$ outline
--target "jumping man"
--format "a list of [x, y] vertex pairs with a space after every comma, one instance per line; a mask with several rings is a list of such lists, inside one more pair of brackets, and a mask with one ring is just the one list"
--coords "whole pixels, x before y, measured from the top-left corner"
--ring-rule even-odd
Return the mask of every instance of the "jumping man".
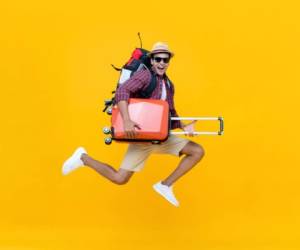
[[[118, 170], [107, 164], [99, 161], [92, 158], [83, 147], [79, 147], [68, 160], [65, 161], [62, 170], [63, 174], [66, 175], [80, 167], [87, 167], [91, 168], [107, 179], [116, 184], [121, 185], [127, 183], [134, 173], [140, 171], [143, 167], [148, 157], [153, 153], [174, 155], [179, 157], [184, 156], [179, 163], [176, 169], [166, 178], [153, 185], [154, 190], [175, 206], [180, 206], [173, 192], [173, 186], [175, 182], [195, 166], [204, 157], [204, 150], [202, 146], [194, 142], [187, 139], [178, 137], [174, 135], [170, 135], [167, 140], [159, 144], [145, 143], [135, 143], [129, 144], [126, 154]], [[158, 42], [154, 44], [153, 48], [148, 55], [151, 59], [152, 69], [143, 69], [137, 72], [117, 89], [115, 96], [115, 100], [121, 113], [123, 120], [125, 133], [128, 138], [134, 138], [139, 125], [131, 120], [128, 110], [128, 99], [132, 97], [138, 97], [138, 93], [146, 88], [150, 84], [153, 73], [157, 80], [156, 86], [149, 99], [162, 99], [168, 102], [172, 117], [178, 117], [174, 103], [174, 87], [173, 83], [167, 80], [166, 72], [170, 63], [170, 59], [175, 55], [165, 43]], [[193, 122], [189, 124], [185, 125], [180, 121], [172, 121], [171, 129], [179, 128], [191, 135], [194, 131]]]

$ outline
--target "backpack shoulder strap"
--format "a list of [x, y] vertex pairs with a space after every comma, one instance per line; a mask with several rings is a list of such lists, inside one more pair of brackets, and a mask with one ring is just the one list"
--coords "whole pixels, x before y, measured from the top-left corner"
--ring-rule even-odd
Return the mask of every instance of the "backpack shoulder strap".
[[156, 77], [154, 73], [151, 70], [147, 69], [150, 71], [151, 75], [151, 80], [149, 84], [145, 90], [141, 91], [140, 95], [142, 99], [143, 98], [149, 98], [156, 87], [157, 83]]

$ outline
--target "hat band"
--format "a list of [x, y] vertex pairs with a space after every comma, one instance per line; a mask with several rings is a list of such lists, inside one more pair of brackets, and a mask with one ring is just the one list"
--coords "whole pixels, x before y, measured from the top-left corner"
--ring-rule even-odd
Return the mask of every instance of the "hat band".
[[167, 50], [161, 49], [157, 49], [159, 50], [154, 50], [150, 52], [151, 54], [160, 53], [166, 53], [171, 54], [173, 53]]

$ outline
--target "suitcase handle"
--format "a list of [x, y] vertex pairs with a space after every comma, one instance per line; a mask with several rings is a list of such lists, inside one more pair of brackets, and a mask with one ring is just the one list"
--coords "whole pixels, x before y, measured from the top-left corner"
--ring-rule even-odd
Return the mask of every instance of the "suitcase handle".
[[[223, 135], [224, 133], [224, 121], [223, 117], [171, 117], [171, 121], [178, 120], [197, 120], [195, 121], [202, 120], [212, 120], [219, 121], [219, 128], [218, 132], [214, 132], [202, 131], [204, 132], [196, 131], [192, 134], [195, 135]], [[171, 134], [175, 134], [179, 135], [188, 134], [187, 132], [170, 132]]]

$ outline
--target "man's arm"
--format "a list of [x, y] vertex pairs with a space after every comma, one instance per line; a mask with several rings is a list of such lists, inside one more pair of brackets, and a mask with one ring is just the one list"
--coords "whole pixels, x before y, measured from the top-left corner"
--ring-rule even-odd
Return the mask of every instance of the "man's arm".
[[121, 115], [123, 119], [123, 121], [131, 120], [130, 119], [130, 118], [128, 110], [128, 102], [124, 100], [117, 103], [118, 107], [118, 108], [120, 111]]
[[134, 94], [138, 92], [145, 87], [145, 85], [149, 84], [151, 79], [151, 73], [147, 70], [142, 70], [137, 72], [129, 79], [118, 88], [115, 95], [115, 101], [117, 104], [121, 114], [123, 121], [124, 130], [126, 137], [131, 138], [131, 139], [135, 137], [136, 133], [135, 127], [139, 128], [139, 125], [130, 119], [130, 116], [128, 110], [128, 101], [130, 97]]
[[140, 126], [136, 123], [130, 119], [129, 113], [128, 110], [128, 102], [124, 100], [118, 102], [118, 107], [120, 111], [123, 121], [124, 130], [126, 137], [132, 139], [135, 137], [136, 133], [135, 127], [139, 128], [140, 130]]
[[[178, 128], [183, 129], [184, 127], [184, 125], [182, 121], [180, 120], [174, 120], [172, 123], [172, 129], [174, 129]], [[176, 108], [174, 108], [170, 110], [171, 116], [172, 117], [179, 117], [175, 109]]]
[[[180, 120], [174, 120], [171, 125], [172, 125], [171, 128], [174, 129], [180, 128], [181, 129], [186, 132], [189, 136], [193, 136], [194, 129], [194, 125], [196, 121], [192, 121], [191, 123], [185, 124]], [[171, 98], [170, 112], [172, 117], [179, 117], [179, 116], [175, 108], [174, 100], [174, 96], [175, 92], [174, 86], [175, 85], [171, 84]]]
[[[179, 117], [177, 112], [175, 108], [174, 100], [175, 90], [174, 84], [170, 82], [171, 95], [170, 110], [171, 117]], [[175, 121], [172, 121], [171, 125], [171, 129], [176, 129], [178, 128], [183, 129], [184, 127], [184, 125], [182, 121], [178, 120], [173, 120]]]

